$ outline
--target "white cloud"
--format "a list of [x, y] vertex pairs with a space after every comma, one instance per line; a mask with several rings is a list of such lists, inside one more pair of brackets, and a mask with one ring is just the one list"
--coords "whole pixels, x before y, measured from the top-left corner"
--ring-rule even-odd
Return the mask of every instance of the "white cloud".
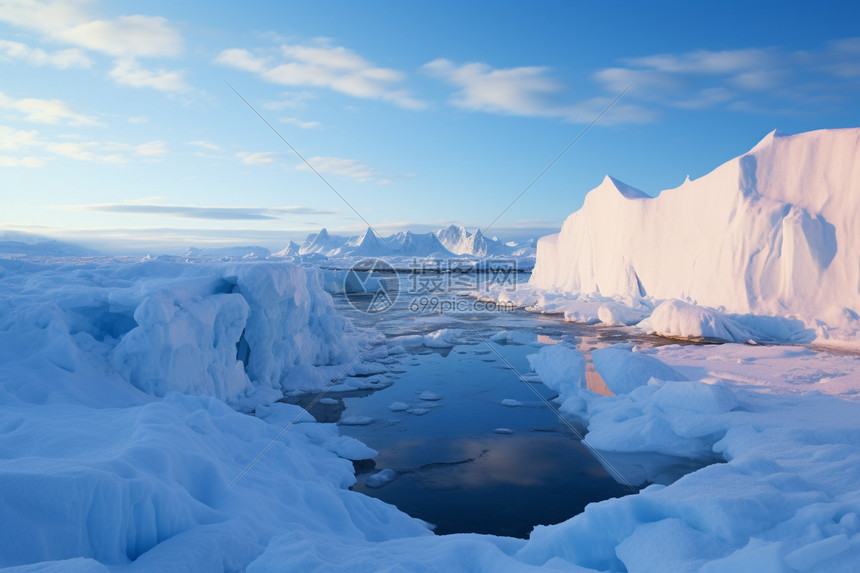
[[43, 159], [35, 157], [26, 157], [20, 158], [16, 157], [0, 156], [0, 167], [31, 167], [29, 168], [45, 166], [46, 162]]
[[618, 91], [631, 82], [635, 84], [627, 99], [647, 100], [652, 107], [673, 107], [687, 109], [702, 109], [720, 106], [732, 110], [745, 111], [766, 109], [773, 113], [797, 113], [798, 106], [820, 108], [822, 100], [834, 103], [850, 100], [859, 91], [855, 79], [860, 76], [860, 66], [857, 62], [857, 55], [860, 51], [860, 38], [848, 38], [830, 42], [817, 49], [800, 52], [794, 52], [776, 48], [751, 48], [717, 51], [700, 50], [675, 54], [659, 54], [622, 60], [626, 66], [599, 70], [591, 76], [608, 92]]
[[321, 123], [314, 121], [304, 121], [296, 118], [288, 117], [279, 117], [279, 121], [290, 124], [295, 125], [303, 129], [316, 129], [321, 127]]
[[[357, 160], [333, 157], [319, 156], [309, 158], [307, 163], [310, 163], [317, 172], [323, 173], [333, 174], [354, 179], [361, 182], [372, 182], [383, 183], [388, 181], [379, 178], [376, 170]], [[303, 163], [296, 166], [296, 169], [308, 171], [311, 169]]]
[[428, 104], [411, 96], [408, 91], [399, 87], [405, 79], [405, 75], [397, 70], [379, 67], [347, 48], [330, 45], [321, 40], [317, 45], [281, 45], [277, 51], [261, 51], [255, 54], [243, 49], [230, 49], [222, 51], [215, 59], [215, 63], [229, 67], [253, 73], [265, 81], [282, 85], [314, 87], [330, 89], [353, 97], [387, 101], [406, 109], [424, 109]]
[[139, 15], [130, 15], [108, 21], [96, 20], [86, 22], [67, 28], [52, 32], [53, 36], [88, 49], [119, 57], [144, 57], [175, 56], [182, 52], [183, 40], [181, 34], [169, 25], [165, 18]]
[[235, 154], [235, 157], [239, 158], [244, 164], [253, 165], [273, 164], [278, 154], [274, 152], [258, 152], [254, 153], [246, 152], [240, 152]]
[[211, 142], [202, 140], [195, 140], [187, 143], [187, 145], [195, 146], [210, 151], [221, 151], [222, 149], [220, 146]]
[[[110, 20], [100, 19], [89, 13], [87, 2], [41, 2], [34, 0], [0, 0], [0, 21], [40, 33], [44, 40], [72, 45], [116, 58], [115, 65], [109, 74], [118, 84], [138, 88], [150, 88], [167, 92], [181, 92], [189, 89], [181, 71], [159, 69], [155, 71], [142, 68], [134, 58], [178, 56], [183, 50], [183, 37], [168, 20], [162, 17], [141, 15], [124, 15]], [[15, 42], [3, 41], [0, 45], [0, 59], [15, 59], [35, 65], [52, 65], [56, 67], [89, 67], [90, 61], [80, 49], [71, 49], [50, 53]]]
[[89, 68], [91, 63], [82, 51], [77, 49], [69, 49], [52, 52], [47, 52], [38, 48], [33, 48], [21, 43], [4, 40], [0, 40], [0, 60], [11, 61], [18, 61], [37, 66], [50, 66], [60, 69], [65, 69], [74, 67]]
[[6, 126], [0, 125], [0, 149], [14, 151], [26, 147], [36, 146], [39, 145], [39, 132], [34, 130], [30, 131], [19, 130]]
[[675, 93], [684, 89], [685, 83], [680, 79], [670, 74], [649, 69], [635, 69], [616, 67], [598, 70], [591, 76], [608, 91], [614, 93], [620, 93], [631, 85], [630, 95], [633, 95], [650, 99], [662, 98], [669, 94]]
[[674, 103], [675, 106], [686, 109], [702, 109], [712, 107], [716, 105], [737, 99], [737, 93], [731, 90], [721, 87], [714, 87], [712, 88], [706, 88], [694, 93], [683, 99], [676, 100]]
[[424, 65], [424, 69], [432, 75], [438, 77], [460, 89], [451, 99], [451, 104], [465, 109], [514, 115], [539, 116], [555, 116], [560, 115], [557, 104], [552, 101], [552, 97], [564, 91], [566, 86], [548, 75], [549, 69], [545, 67], [522, 67], [502, 69], [495, 69], [483, 63], [470, 63], [459, 65], [445, 59], [438, 59]]
[[37, 123], [56, 124], [62, 123], [74, 126], [103, 126], [95, 118], [79, 113], [73, 112], [65, 102], [56, 99], [48, 100], [32, 98], [15, 99], [0, 92], [0, 108], [16, 112], [21, 115], [23, 120]]
[[58, 155], [75, 160], [91, 162], [118, 163], [124, 163], [125, 159], [122, 155], [116, 154], [105, 155], [96, 153], [101, 147], [99, 143], [94, 141], [89, 141], [85, 142], [74, 142], [50, 143], [45, 145], [45, 150]]
[[311, 99], [315, 96], [310, 92], [304, 91], [302, 92], [284, 92], [280, 94], [280, 99], [276, 101], [272, 101], [261, 104], [264, 109], [275, 111], [281, 111], [285, 109], [292, 109], [304, 107], [309, 99]]
[[121, 16], [112, 20], [96, 19], [84, 10], [85, 2], [40, 2], [33, 0], [15, 0], [4, 2], [0, 6], [0, 20], [16, 26], [40, 32], [46, 39], [63, 42], [116, 57], [133, 57], [174, 56], [182, 52], [183, 42], [181, 34], [163, 17], [136, 15]]
[[182, 92], [190, 89], [181, 71], [159, 69], [155, 71], [148, 70], [141, 67], [135, 59], [122, 59], [116, 61], [114, 67], [110, 72], [110, 76], [120, 85], [139, 88], [149, 88], [167, 92]]
[[[587, 123], [593, 120], [612, 102], [612, 98], [596, 97], [578, 101], [569, 101], [567, 86], [550, 76], [551, 69], [539, 66], [496, 69], [484, 63], [470, 63], [459, 65], [444, 59], [438, 59], [424, 65], [425, 71], [460, 89], [450, 99], [451, 104], [464, 109], [510, 115], [560, 118], [577, 123]], [[641, 107], [623, 102], [615, 105], [602, 121], [606, 123], [625, 123], [650, 121], [654, 114]]]
[[132, 124], [142, 124], [147, 123], [149, 122], [148, 118], [144, 117], [137, 116], [133, 116], [128, 118], [128, 122]]
[[144, 156], [159, 156], [166, 155], [168, 151], [166, 143], [163, 141], [154, 141], [142, 144], [135, 147], [135, 153]]
[[631, 58], [625, 61], [631, 66], [655, 70], [668, 73], [717, 74], [726, 74], [737, 73], [752, 69], [759, 69], [774, 65], [779, 61], [779, 56], [774, 51], [761, 49], [738, 49], [734, 50], [715, 51], [699, 50], [682, 54], [664, 54], [635, 58]]

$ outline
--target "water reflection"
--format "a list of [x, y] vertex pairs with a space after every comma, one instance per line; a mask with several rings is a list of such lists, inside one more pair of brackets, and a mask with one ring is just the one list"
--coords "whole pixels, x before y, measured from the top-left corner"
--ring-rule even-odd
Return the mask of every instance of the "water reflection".
[[[389, 502], [410, 514], [438, 525], [437, 533], [476, 532], [525, 537], [536, 524], [558, 523], [582, 511], [587, 503], [632, 493], [629, 487], [619, 483], [534, 394], [532, 388], [549, 400], [554, 394], [532, 374], [526, 357], [545, 345], [562, 343], [577, 347], [586, 358], [586, 387], [599, 394], [612, 395], [591, 361], [591, 351], [623, 340], [646, 345], [666, 344], [665, 340], [617, 328], [565, 323], [560, 317], [523, 311], [421, 315], [409, 310], [409, 296], [401, 296], [394, 307], [382, 315], [363, 315], [354, 311], [340, 296], [334, 302], [359, 325], [385, 333], [390, 345], [402, 347], [386, 377], [394, 382], [389, 388], [372, 392], [344, 393], [318, 413], [328, 422], [336, 416], [360, 416], [375, 420], [367, 426], [341, 426], [341, 432], [356, 437], [380, 452], [374, 463], [358, 464], [355, 489]], [[630, 483], [674, 479], [704, 463], [645, 455], [623, 456], [605, 455]], [[421, 344], [423, 335], [442, 329], [457, 331], [453, 346], [432, 349]], [[366, 479], [385, 467], [396, 472], [394, 481], [369, 488]], [[442, 398], [434, 402], [421, 401], [420, 394], [429, 390]], [[506, 360], [518, 371], [511, 373]]]
[[[526, 434], [455, 438], [443, 441], [406, 439], [386, 450], [384, 460], [424, 460], [430, 451], [439, 461], [397, 468], [398, 479], [380, 489], [368, 488], [365, 482], [370, 472], [360, 475], [356, 489], [395, 505], [406, 512], [436, 525], [436, 532], [440, 534], [475, 532], [525, 537], [534, 525], [558, 523], [580, 512], [590, 502], [628, 494], [630, 490], [611, 479], [581, 444], [562, 434], [530, 432]], [[387, 465], [378, 460], [377, 468]]]

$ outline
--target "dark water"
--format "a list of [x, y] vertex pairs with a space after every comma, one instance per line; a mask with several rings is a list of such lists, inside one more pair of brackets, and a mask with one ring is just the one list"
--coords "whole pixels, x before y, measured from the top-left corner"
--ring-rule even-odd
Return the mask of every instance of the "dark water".
[[[450, 349], [408, 346], [388, 365], [391, 371], [384, 376], [393, 384], [382, 390], [329, 394], [338, 403], [320, 404], [310, 411], [319, 419], [332, 422], [357, 417], [373, 419], [368, 425], [341, 425], [341, 430], [380, 452], [373, 462], [358, 462], [356, 490], [393, 504], [410, 515], [435, 524], [437, 534], [471, 532], [526, 537], [535, 525], [559, 523], [583, 511], [586, 504], [638, 491], [614, 478], [577, 438], [578, 428], [563, 423], [545, 402], [555, 395], [531, 374], [526, 356], [537, 352], [542, 345], [562, 342], [573, 345], [588, 353], [591, 349], [630, 339], [630, 331], [564, 323], [561, 318], [522, 311], [434, 314], [417, 312], [405, 288], [394, 308], [374, 316], [355, 312], [343, 296], [335, 297], [336, 305], [359, 325], [384, 333], [392, 346], [410, 335], [429, 333], [444, 328], [456, 330], [459, 344]], [[381, 487], [368, 487], [368, 478], [383, 469], [394, 470], [395, 479]], [[489, 341], [493, 335], [518, 331], [517, 341]], [[641, 335], [632, 341], [643, 344], [661, 344], [664, 340]], [[389, 406], [399, 402], [407, 411], [393, 411]], [[447, 295], [470, 301], [460, 291]]]

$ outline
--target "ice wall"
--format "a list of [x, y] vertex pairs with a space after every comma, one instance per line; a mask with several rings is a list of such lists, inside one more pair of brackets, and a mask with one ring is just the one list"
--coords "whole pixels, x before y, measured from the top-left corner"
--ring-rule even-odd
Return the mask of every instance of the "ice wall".
[[559, 233], [542, 238], [538, 243], [537, 260], [531, 282], [535, 287], [558, 292], [597, 294], [610, 297], [651, 297], [658, 300], [681, 299], [703, 306], [722, 307], [726, 312], [798, 317], [808, 323], [856, 331], [860, 301], [860, 129], [821, 130], [786, 137], [772, 132], [749, 152], [727, 162], [707, 175], [651, 197], [608, 176], [588, 194], [582, 208], [568, 217]]

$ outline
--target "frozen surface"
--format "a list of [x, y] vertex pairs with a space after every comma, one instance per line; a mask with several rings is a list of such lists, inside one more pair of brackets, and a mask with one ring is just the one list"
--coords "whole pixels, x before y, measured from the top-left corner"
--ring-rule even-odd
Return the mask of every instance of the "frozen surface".
[[[709, 375], [704, 365], [732, 360], [740, 349], [747, 365], [762, 351], [761, 382], [789, 378], [814, 353], [818, 368], [853, 369], [854, 389], [846, 392], [851, 398], [857, 389], [857, 358], [818, 353], [804, 349], [785, 350], [731, 345], [716, 347], [665, 347], [649, 351], [667, 359], [642, 362], [633, 348], [604, 349], [604, 364], [594, 363], [602, 375], [628, 368], [649, 381], [622, 395], [604, 397], [548, 377], [563, 370], [556, 363], [563, 355], [553, 347], [544, 348], [531, 361], [546, 382], [565, 389], [560, 396], [561, 411], [588, 426], [586, 440], [626, 482], [671, 480], [669, 465], [642, 462], [641, 453], [659, 453], [667, 460], [677, 459], [724, 462], [706, 466], [667, 486], [652, 485], [638, 495], [591, 505], [584, 513], [554, 528], [537, 528], [518, 557], [532, 563], [543, 563], [555, 547], [579, 564], [596, 568], [699, 570], [716, 571], [753, 566], [779, 570], [798, 565], [814, 571], [850, 571], [860, 560], [860, 441], [860, 404], [813, 392], [799, 395], [760, 393], [736, 384], [725, 384]], [[692, 380], [670, 381], [661, 379], [671, 364]]]
[[[366, 541], [409, 535], [430, 535], [424, 525], [380, 502], [347, 490], [355, 480], [351, 460], [372, 458], [377, 453], [328, 424], [318, 424], [299, 407], [270, 401], [285, 389], [318, 384], [319, 370], [345, 362], [361, 340], [335, 312], [328, 297], [310, 275], [288, 264], [195, 265], [155, 262], [132, 264], [114, 262], [47, 264], [0, 260], [0, 525], [0, 567], [55, 561], [53, 570], [102, 570], [99, 563], [118, 569], [207, 571], [243, 569], [261, 553], [274, 535], [298, 529]], [[256, 405], [256, 416], [236, 411]], [[265, 455], [249, 468], [256, 455], [268, 448]], [[292, 429], [275, 440], [290, 423]]]
[[[340, 375], [367, 339], [337, 315], [314, 275], [289, 264], [74, 261], [39, 263], [19, 259], [0, 261], [0, 540], [0, 565], [50, 570], [385, 570], [481, 571], [522, 570], [758, 570], [853, 571], [860, 560], [860, 367], [857, 356], [801, 346], [770, 347], [749, 345], [638, 347], [628, 344], [591, 352], [593, 366], [618, 395], [601, 397], [586, 389], [586, 357], [563, 341], [537, 337], [543, 347], [529, 361], [570, 421], [587, 429], [586, 443], [600, 453], [607, 469], [629, 483], [656, 482], [639, 493], [588, 505], [583, 513], [556, 525], [536, 528], [527, 540], [469, 534], [437, 537], [424, 524], [383, 503], [347, 489], [356, 482], [352, 461], [371, 459], [377, 452], [327, 423], [317, 423], [298, 406], [275, 402], [284, 392], [317, 388]], [[438, 420], [461, 405], [453, 392], [470, 390], [459, 380], [439, 380], [443, 401], [423, 401], [413, 390], [381, 400], [379, 416], [399, 416], [445, 430]], [[461, 329], [446, 327], [448, 334], [415, 333], [417, 350], [438, 361], [469, 337]], [[498, 451], [528, 454], [535, 446], [527, 434], [496, 423], [486, 426]], [[344, 375], [343, 383], [391, 384], [381, 349], [372, 364], [359, 362]], [[506, 414], [539, 412], [528, 407], [503, 408], [502, 399], [530, 400], [507, 390], [485, 406]], [[523, 354], [537, 349], [504, 335], [496, 346]], [[517, 456], [483, 456], [484, 478], [495, 477], [494, 466]], [[453, 345], [434, 349], [424, 342], [449, 336]], [[402, 475], [378, 491], [392, 490], [408, 480]], [[408, 411], [389, 409], [395, 397]]]
[[[569, 320], [632, 324], [638, 315], [613, 312], [612, 304], [619, 302], [634, 308], [674, 299], [684, 302], [657, 308], [650, 329], [671, 336], [713, 337], [738, 342], [754, 337], [806, 342], [812, 339], [833, 344], [857, 346], [860, 330], [860, 236], [857, 232], [860, 214], [860, 129], [819, 130], [789, 137], [773, 132], [747, 153], [729, 161], [707, 175], [651, 197], [609, 176], [587, 196], [581, 210], [569, 216], [558, 234], [540, 238], [532, 281], [534, 302], [542, 309], [552, 310], [553, 300], [538, 301], [541, 295], [564, 295], [575, 303], [559, 308]], [[735, 315], [751, 314], [770, 319], [739, 321]], [[597, 306], [602, 300], [608, 305], [604, 310]], [[697, 312], [690, 305], [706, 308]]]

